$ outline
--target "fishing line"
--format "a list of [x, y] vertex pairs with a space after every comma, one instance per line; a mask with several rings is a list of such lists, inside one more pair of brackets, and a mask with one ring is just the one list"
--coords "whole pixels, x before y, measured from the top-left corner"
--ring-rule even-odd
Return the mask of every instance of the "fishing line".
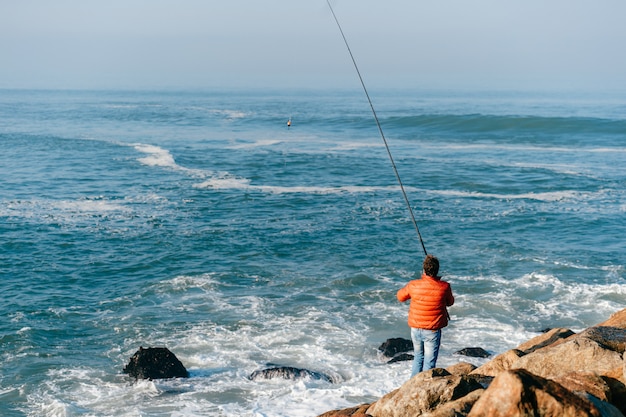
[[395, 163], [376, 112], [354, 57], [337, 17], [330, 3], [330, 0], [326, 0], [328, 5], [346, 46], [357, 73], [359, 79], [368, 101], [375, 120], [389, 157], [393, 169], [401, 190], [413, 224], [418, 236], [421, 245], [425, 255], [427, 255], [426, 249], [409, 201]]

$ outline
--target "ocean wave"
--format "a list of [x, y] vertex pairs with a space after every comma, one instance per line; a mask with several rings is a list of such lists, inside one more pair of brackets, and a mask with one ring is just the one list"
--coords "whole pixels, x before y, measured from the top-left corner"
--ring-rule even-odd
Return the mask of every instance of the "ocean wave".
[[626, 128], [626, 120], [618, 119], [607, 119], [587, 117], [556, 117], [524, 115], [494, 115], [475, 113], [477, 114], [428, 114], [385, 118], [384, 125], [396, 129], [417, 129], [422, 131], [451, 132], [462, 132], [466, 134], [479, 134], [502, 133], [508, 131], [515, 132], [516, 135], [547, 134], [567, 135], [569, 132], [578, 135], [622, 135]]
[[480, 151], [484, 150], [491, 151], [497, 150], [514, 152], [517, 151], [546, 153], [544, 152], [565, 153], [574, 153], [572, 152], [586, 153], [590, 152], [595, 153], [626, 153], [626, 147], [617, 146], [613, 147], [606, 146], [602, 147], [584, 146], [585, 147], [578, 146], [574, 147], [570, 146], [560, 146], [536, 144], [495, 143], [455, 143], [453, 142], [432, 144], [426, 141], [419, 141], [419, 146], [424, 149], [448, 150], [463, 151]]
[[532, 192], [516, 194], [509, 194], [485, 193], [468, 191], [448, 190], [440, 190], [438, 191], [430, 191], [430, 193], [445, 196], [450, 196], [466, 198], [496, 199], [501, 200], [532, 200], [550, 202], [575, 199], [579, 199], [584, 196], [588, 196], [596, 193], [587, 193], [571, 190], [564, 190], [552, 192], [544, 192], [542, 193]]
[[[249, 179], [225, 176], [211, 178], [193, 186], [197, 188], [227, 189], [255, 191], [276, 194], [339, 194], [343, 193], [354, 194], [384, 192], [400, 192], [400, 186], [335, 186], [331, 187], [325, 186], [285, 186], [263, 185], [253, 185]], [[450, 197], [507, 200], [532, 200], [548, 202], [592, 198], [598, 193], [590, 193], [571, 190], [565, 190], [550, 192], [531, 192], [516, 194], [510, 193], [506, 194], [490, 193], [456, 190], [431, 190], [414, 187], [405, 187], [405, 190], [422, 194]]]

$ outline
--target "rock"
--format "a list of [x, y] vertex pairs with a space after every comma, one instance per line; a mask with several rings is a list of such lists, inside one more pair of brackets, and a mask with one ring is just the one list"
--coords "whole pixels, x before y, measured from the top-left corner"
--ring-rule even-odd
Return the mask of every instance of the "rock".
[[537, 350], [542, 348], [562, 341], [576, 333], [568, 329], [562, 328], [555, 328], [548, 330], [542, 334], [518, 346], [517, 349], [525, 354], [531, 353]]
[[404, 361], [410, 361], [414, 359], [414, 355], [407, 353], [402, 353], [395, 356], [386, 363], [389, 364]]
[[493, 359], [472, 371], [471, 374], [476, 374], [495, 377], [501, 372], [506, 370], [511, 369], [513, 363], [517, 362], [524, 353], [516, 349], [513, 349], [496, 356]]
[[440, 405], [457, 400], [478, 389], [482, 389], [481, 385], [466, 376], [459, 376], [453, 375], [441, 368], [436, 368], [419, 373], [398, 389], [386, 395], [373, 404], [366, 412], [374, 417], [406, 417], [419, 415], [425, 412], [434, 412]]
[[138, 379], [150, 379], [185, 378], [189, 376], [188, 371], [173, 353], [164, 347], [146, 348], [140, 347], [138, 351], [131, 357], [129, 362], [122, 371]]
[[518, 416], [567, 417], [589, 416], [600, 417], [602, 413], [592, 402], [573, 393], [557, 383], [535, 375], [523, 369], [502, 372], [496, 377], [490, 386], [476, 402], [467, 417], [499, 417]]
[[254, 371], [249, 377], [250, 380], [270, 379], [279, 378], [291, 380], [309, 379], [316, 380], [320, 380], [332, 383], [335, 381], [329, 376], [322, 373], [300, 368], [281, 366]]
[[595, 341], [600, 344], [608, 348], [621, 354], [623, 354], [626, 349], [626, 330], [618, 327], [600, 326], [596, 326], [587, 329], [579, 334], [580, 337], [585, 337]]
[[482, 389], [478, 389], [471, 392], [467, 395], [459, 399], [444, 404], [436, 408], [434, 411], [421, 414], [421, 417], [453, 417], [466, 416], [470, 411], [475, 403], [485, 391]]
[[567, 389], [573, 392], [586, 392], [594, 396], [603, 401], [610, 402], [612, 399], [612, 394], [610, 386], [603, 378], [592, 372], [572, 372], [554, 379], [554, 381], [558, 383]]
[[492, 355], [482, 348], [478, 347], [467, 347], [469, 348], [464, 348], [456, 352], [455, 353], [455, 354], [462, 355], [470, 357], [485, 358], [486, 358]]
[[447, 368], [446, 369], [450, 374], [455, 375], [466, 375], [473, 371], [473, 370], [477, 368], [475, 365], [465, 362], [460, 362]]
[[317, 417], [369, 417], [370, 415], [365, 413], [370, 406], [370, 404], [362, 404], [362, 405], [355, 407], [339, 410], [335, 410], [327, 412]]
[[626, 415], [626, 386], [623, 382], [618, 379], [611, 377], [605, 376], [600, 377], [606, 382], [610, 389], [611, 393], [611, 404], [618, 408], [622, 413]]
[[413, 351], [413, 345], [412, 341], [407, 339], [401, 338], [390, 338], [381, 344], [378, 349], [384, 357], [392, 358], [399, 353], [409, 352]]
[[622, 358], [620, 354], [606, 348], [595, 341], [584, 337], [577, 337], [558, 345], [537, 350], [527, 355], [523, 356], [513, 363], [511, 368], [523, 368], [536, 375], [546, 378], [552, 378], [564, 375], [571, 372], [582, 371], [596, 372], [601, 375], [605, 372], [609, 372], [622, 364]]

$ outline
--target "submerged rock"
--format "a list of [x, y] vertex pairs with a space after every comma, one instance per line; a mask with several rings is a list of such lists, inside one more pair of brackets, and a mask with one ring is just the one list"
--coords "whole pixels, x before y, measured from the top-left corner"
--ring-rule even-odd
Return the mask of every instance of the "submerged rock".
[[268, 379], [283, 378], [281, 379], [296, 380], [305, 379], [320, 380], [332, 383], [334, 382], [332, 378], [326, 374], [299, 368], [283, 366], [276, 366], [278, 367], [267, 368], [253, 372], [248, 378], [252, 380]]
[[413, 351], [413, 345], [412, 341], [407, 339], [401, 338], [390, 338], [381, 344], [378, 349], [384, 357], [392, 358], [400, 353], [404, 353]]
[[469, 348], [464, 348], [456, 352], [455, 353], [455, 354], [467, 356], [469, 357], [486, 358], [491, 356], [491, 354], [482, 348], [478, 347], [467, 347]]
[[406, 353], [402, 353], [395, 356], [386, 363], [388, 364], [405, 361], [410, 361], [414, 360], [414, 355], [412, 354]]
[[173, 353], [164, 347], [146, 348], [140, 347], [138, 351], [131, 357], [129, 362], [122, 371], [138, 379], [160, 379], [188, 377], [188, 372], [184, 366]]

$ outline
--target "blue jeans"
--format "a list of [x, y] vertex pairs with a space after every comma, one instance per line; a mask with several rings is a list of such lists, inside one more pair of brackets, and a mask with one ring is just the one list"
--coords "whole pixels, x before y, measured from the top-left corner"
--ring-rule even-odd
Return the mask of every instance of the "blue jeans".
[[411, 328], [411, 336], [414, 347], [414, 359], [411, 377], [412, 377], [424, 370], [428, 370], [435, 367], [438, 355], [442, 333], [441, 329], [437, 330], [430, 330], [414, 328]]

